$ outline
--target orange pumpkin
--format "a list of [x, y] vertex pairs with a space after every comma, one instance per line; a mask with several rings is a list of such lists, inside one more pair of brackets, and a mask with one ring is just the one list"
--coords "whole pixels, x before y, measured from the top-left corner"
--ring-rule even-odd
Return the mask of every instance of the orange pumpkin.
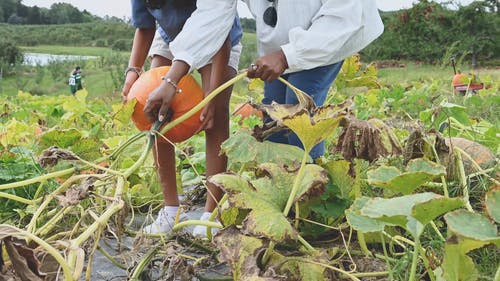
[[[135, 98], [137, 100], [132, 117], [133, 122], [139, 130], [149, 130], [152, 125], [143, 112], [149, 94], [163, 82], [162, 78], [166, 75], [170, 67], [164, 66], [151, 69], [142, 74], [135, 82], [131, 88], [127, 97], [129, 101]], [[170, 120], [174, 120], [181, 116], [199, 103], [204, 97], [202, 89], [192, 75], [186, 75], [179, 81], [178, 86], [182, 91], [174, 96], [170, 105], [173, 114]], [[192, 136], [201, 125], [200, 116], [201, 110], [189, 118], [167, 131], [164, 136], [172, 142], [180, 142], [185, 140]], [[164, 138], [158, 138], [160, 141]]]
[[255, 108], [248, 102], [245, 103], [237, 105], [232, 115], [235, 116], [241, 116], [241, 120], [242, 120], [251, 116], [257, 116], [262, 119], [263, 119], [263, 112]]
[[455, 74], [452, 81], [452, 85], [455, 86], [467, 84], [467, 82], [468, 80], [466, 75], [462, 73], [459, 73]]

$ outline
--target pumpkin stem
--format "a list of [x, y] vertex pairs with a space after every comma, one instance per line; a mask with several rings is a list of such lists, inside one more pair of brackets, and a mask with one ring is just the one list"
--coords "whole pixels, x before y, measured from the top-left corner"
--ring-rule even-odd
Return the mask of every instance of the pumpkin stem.
[[171, 122], [164, 126], [160, 132], [162, 135], [172, 128], [181, 123], [185, 120], [189, 118], [204, 107], [214, 98], [223, 91], [230, 86], [231, 86], [246, 76], [246, 70], [244, 70], [238, 74], [238, 75], [224, 83], [214, 90], [195, 106], [190, 110]]

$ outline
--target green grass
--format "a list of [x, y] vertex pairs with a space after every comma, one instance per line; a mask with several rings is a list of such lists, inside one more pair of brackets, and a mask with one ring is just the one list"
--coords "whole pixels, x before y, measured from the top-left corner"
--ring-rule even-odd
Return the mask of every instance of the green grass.
[[[117, 51], [113, 51], [111, 48], [103, 47], [96, 47], [74, 46], [50, 45], [39, 45], [37, 46], [28, 46], [30, 47], [22, 46], [20, 47], [23, 52], [41, 53], [50, 54], [66, 55], [89, 56], [101, 56], [109, 54]], [[129, 54], [129, 52], [120, 52], [125, 54]]]
[[[403, 84], [413, 81], [419, 81], [423, 80], [426, 81], [438, 79], [450, 79], [450, 85], [454, 74], [453, 68], [451, 66], [445, 67], [423, 64], [417, 64], [413, 62], [403, 62], [404, 67], [396, 68], [387, 68], [379, 69], [378, 74], [380, 80], [389, 85], [402, 83]], [[464, 73], [475, 73], [481, 80], [486, 82], [491, 81], [498, 81], [500, 78], [500, 69], [496, 68], [482, 68], [474, 70], [468, 67], [460, 67], [461, 71]]]

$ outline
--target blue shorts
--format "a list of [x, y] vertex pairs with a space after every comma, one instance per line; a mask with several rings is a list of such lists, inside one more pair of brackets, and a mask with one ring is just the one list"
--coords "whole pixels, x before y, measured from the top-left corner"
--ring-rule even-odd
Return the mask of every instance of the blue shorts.
[[[343, 61], [337, 63], [308, 70], [282, 75], [283, 78], [299, 89], [312, 96], [317, 106], [322, 106], [326, 99], [327, 93], [338, 74], [342, 66]], [[263, 104], [269, 104], [273, 101], [280, 104], [297, 104], [298, 101], [294, 92], [277, 79], [270, 82], [265, 82]], [[302, 144], [299, 139], [294, 133], [290, 133], [286, 131], [281, 131], [270, 136], [267, 140], [279, 143], [290, 144], [303, 148]], [[324, 142], [320, 142], [310, 151], [310, 156], [314, 159], [324, 155]]]

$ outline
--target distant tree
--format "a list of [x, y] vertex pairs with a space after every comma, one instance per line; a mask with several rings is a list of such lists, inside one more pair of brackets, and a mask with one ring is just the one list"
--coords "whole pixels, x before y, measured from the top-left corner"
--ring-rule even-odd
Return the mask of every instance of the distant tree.
[[244, 32], [255, 33], [256, 31], [256, 23], [255, 19], [249, 18], [240, 18], [241, 26]]
[[14, 65], [20, 62], [22, 62], [23, 58], [23, 55], [20, 49], [11, 41], [5, 40], [6, 41], [2, 41], [4, 40], [0, 41], [0, 63], [6, 63], [10, 65]]
[[29, 24], [42, 24], [42, 21], [40, 9], [39, 7], [35, 5], [34, 7], [30, 8], [26, 17], [26, 23]]
[[459, 50], [470, 53], [471, 57], [471, 63], [473, 67], [477, 67], [480, 54], [486, 57], [498, 56], [498, 46], [500, 38], [500, 21], [498, 13], [498, 2], [490, 1], [476, 1], [466, 6], [461, 6], [457, 12], [455, 17], [454, 32], [460, 40]]
[[0, 22], [5, 22], [4, 16], [4, 12], [2, 7], [0, 5]]
[[11, 15], [16, 13], [16, 10], [17, 0], [0, 0], [0, 8], [3, 12], [2, 22], [6, 22]]
[[19, 16], [15, 13], [13, 14], [8, 18], [7, 23], [12, 24], [24, 24], [25, 22], [24, 18], [23, 18]]

